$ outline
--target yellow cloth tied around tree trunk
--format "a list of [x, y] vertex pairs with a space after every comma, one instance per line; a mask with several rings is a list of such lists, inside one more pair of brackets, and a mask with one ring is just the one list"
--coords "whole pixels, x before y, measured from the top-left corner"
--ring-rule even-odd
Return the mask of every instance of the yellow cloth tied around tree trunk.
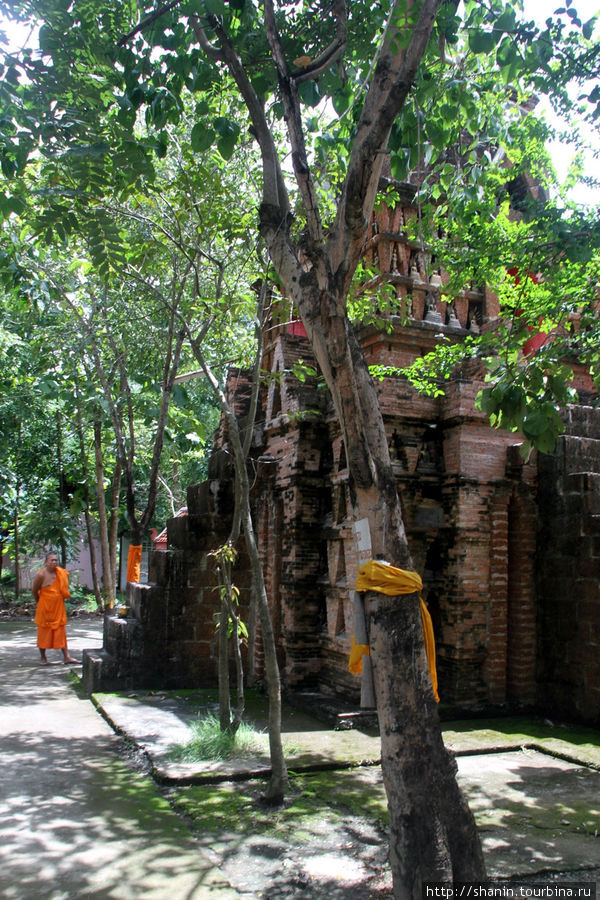
[[127, 569], [127, 582], [139, 583], [141, 572], [142, 545], [130, 545], [128, 550]]
[[[422, 587], [422, 579], [417, 573], [396, 568], [386, 563], [371, 560], [360, 567], [357, 578], [356, 588], [357, 592], [375, 591], [390, 596], [406, 594], [419, 593], [421, 620], [426, 651], [435, 700], [439, 702], [437, 687], [437, 678], [434, 635], [432, 621], [421, 595]], [[350, 655], [349, 670], [358, 675], [362, 670], [362, 655], [369, 655], [369, 645], [356, 644], [354, 638]]]

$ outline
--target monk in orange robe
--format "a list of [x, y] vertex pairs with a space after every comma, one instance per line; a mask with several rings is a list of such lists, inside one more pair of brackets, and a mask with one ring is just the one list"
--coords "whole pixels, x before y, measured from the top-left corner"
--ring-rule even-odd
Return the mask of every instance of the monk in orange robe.
[[48, 660], [46, 654], [47, 649], [62, 649], [65, 664], [78, 664], [78, 660], [70, 656], [67, 645], [66, 627], [67, 617], [65, 603], [65, 599], [70, 597], [67, 571], [58, 566], [58, 558], [56, 554], [50, 552], [45, 558], [45, 567], [38, 571], [33, 581], [32, 592], [37, 604], [36, 612], [34, 620], [38, 627], [37, 645], [40, 651], [42, 665], [48, 665]]

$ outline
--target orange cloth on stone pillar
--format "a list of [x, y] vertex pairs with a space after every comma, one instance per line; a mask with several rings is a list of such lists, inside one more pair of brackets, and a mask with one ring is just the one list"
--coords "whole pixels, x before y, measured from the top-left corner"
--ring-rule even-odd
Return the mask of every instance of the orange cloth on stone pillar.
[[128, 550], [127, 571], [127, 582], [139, 583], [140, 579], [141, 567], [142, 545], [130, 545]]
[[[422, 580], [417, 573], [396, 568], [388, 564], [371, 560], [360, 567], [357, 578], [356, 592], [374, 591], [383, 593], [389, 596], [404, 594], [419, 593], [421, 618], [425, 647], [435, 700], [439, 702], [437, 686], [437, 678], [434, 635], [431, 617], [421, 596]], [[349, 667], [350, 671], [357, 673], [362, 670], [362, 656], [369, 652], [368, 647], [364, 650], [362, 645], [356, 645], [353, 640]]]
[[348, 666], [349, 671], [354, 674], [361, 674], [363, 666], [362, 657], [371, 655], [369, 645], [356, 643], [355, 636], [353, 635], [349, 661]]
[[54, 631], [65, 626], [67, 622], [67, 616], [64, 600], [70, 596], [68, 581], [68, 573], [65, 569], [57, 567], [54, 581], [49, 585], [42, 587], [39, 591], [34, 621], [39, 628], [47, 629]]

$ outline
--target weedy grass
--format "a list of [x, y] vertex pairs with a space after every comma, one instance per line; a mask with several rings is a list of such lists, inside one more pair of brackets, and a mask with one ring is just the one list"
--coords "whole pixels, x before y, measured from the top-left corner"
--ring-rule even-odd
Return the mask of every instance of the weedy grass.
[[175, 745], [169, 753], [169, 758], [176, 761], [213, 761], [237, 759], [261, 756], [268, 752], [268, 742], [267, 735], [247, 722], [242, 722], [235, 734], [221, 730], [218, 718], [210, 712], [205, 714], [191, 725], [192, 737], [184, 743]]

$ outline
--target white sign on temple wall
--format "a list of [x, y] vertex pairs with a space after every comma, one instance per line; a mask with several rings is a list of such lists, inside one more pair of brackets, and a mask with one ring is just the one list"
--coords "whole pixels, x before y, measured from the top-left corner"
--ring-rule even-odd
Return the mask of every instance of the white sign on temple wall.
[[354, 527], [355, 538], [357, 547], [359, 566], [368, 561], [372, 558], [371, 538], [368, 519], [365, 518], [355, 522]]

